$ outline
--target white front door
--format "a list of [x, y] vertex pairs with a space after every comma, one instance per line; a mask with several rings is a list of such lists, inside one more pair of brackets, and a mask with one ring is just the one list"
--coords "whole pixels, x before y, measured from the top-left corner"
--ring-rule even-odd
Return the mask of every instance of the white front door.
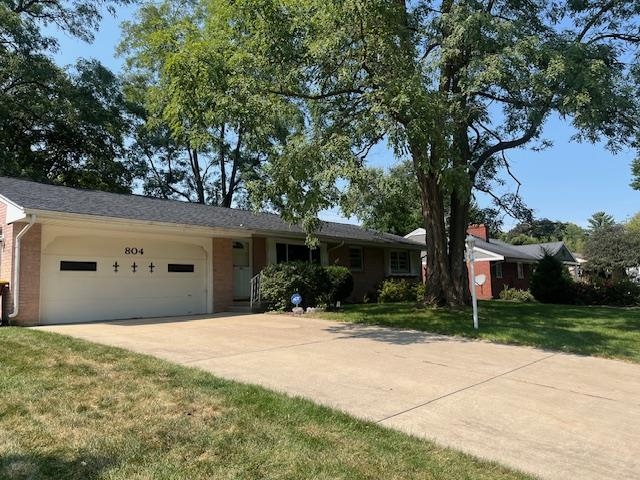
[[145, 317], [203, 314], [207, 312], [207, 254], [202, 246], [188, 241], [165, 241], [132, 237], [59, 236], [45, 246], [42, 256], [41, 297], [41, 323], [64, 323]]
[[233, 259], [234, 271], [233, 275], [234, 295], [234, 300], [245, 300], [250, 298], [250, 284], [252, 276], [250, 261], [250, 242], [242, 240], [244, 241], [233, 241]]

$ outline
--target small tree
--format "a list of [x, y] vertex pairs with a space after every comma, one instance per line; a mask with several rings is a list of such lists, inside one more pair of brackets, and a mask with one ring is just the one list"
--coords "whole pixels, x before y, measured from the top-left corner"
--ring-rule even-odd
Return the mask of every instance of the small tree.
[[531, 282], [530, 289], [535, 299], [543, 303], [568, 304], [573, 302], [572, 287], [573, 282], [566, 267], [557, 259], [546, 252], [542, 259], [539, 260], [531, 277]]

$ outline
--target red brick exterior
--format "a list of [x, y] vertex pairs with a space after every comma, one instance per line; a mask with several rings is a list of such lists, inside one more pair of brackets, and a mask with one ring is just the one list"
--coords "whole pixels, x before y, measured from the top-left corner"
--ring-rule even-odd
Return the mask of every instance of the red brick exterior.
[[[509, 262], [503, 262], [502, 264], [503, 278], [496, 278], [495, 271], [495, 265], [492, 266], [492, 286], [493, 298], [498, 298], [500, 293], [505, 287], [527, 290], [530, 285], [531, 265], [527, 264], [523, 264], [523, 268], [524, 278], [520, 279], [517, 278], [517, 263]], [[493, 264], [496, 262], [490, 262]]]
[[481, 239], [488, 242], [489, 236], [489, 232], [487, 226], [483, 224], [479, 224], [477, 225], [470, 225], [467, 230], [468, 234]]
[[517, 275], [517, 263], [513, 262], [502, 262], [502, 278], [496, 278], [496, 262], [481, 261], [474, 264], [476, 277], [481, 274], [486, 275], [486, 283], [482, 286], [476, 285], [476, 290], [477, 298], [482, 299], [486, 299], [499, 298], [499, 294], [506, 287], [526, 290], [530, 287], [531, 264], [523, 264], [523, 278], [519, 279]]
[[262, 237], [253, 237], [252, 240], [253, 247], [252, 248], [252, 253], [253, 257], [252, 261], [253, 267], [253, 275], [256, 275], [262, 271], [267, 265], [267, 255], [266, 238]]
[[[482, 286], [476, 285], [476, 292], [477, 298], [482, 299], [489, 299], [493, 298], [492, 277], [490, 262], [486, 261], [476, 262], [474, 264], [475, 273], [476, 277], [480, 275], [485, 275], [486, 282]], [[471, 275], [469, 272], [469, 278]]]
[[213, 304], [214, 312], [222, 312], [227, 310], [227, 308], [233, 304], [233, 240], [224, 238], [213, 238], [212, 252], [213, 282]]
[[[22, 238], [20, 259], [21, 265], [19, 299], [19, 313], [17, 317], [11, 320], [13, 324], [22, 325], [36, 325], [39, 321], [40, 281], [41, 239], [42, 226], [35, 223]], [[28, 223], [6, 224], [6, 205], [0, 202], [0, 220], [4, 242], [0, 250], [0, 280], [10, 282], [10, 302], [12, 302], [14, 288], [12, 284], [14, 277], [13, 255], [16, 236]], [[12, 304], [10, 310], [14, 309]]]
[[[362, 302], [365, 295], [371, 295], [375, 293], [376, 289], [380, 283], [386, 277], [385, 253], [384, 249], [372, 247], [363, 247], [363, 271], [352, 271], [354, 282], [354, 289], [349, 300], [355, 302]], [[345, 245], [334, 249], [329, 248], [328, 255], [330, 265], [340, 265], [349, 267], [349, 246]]]

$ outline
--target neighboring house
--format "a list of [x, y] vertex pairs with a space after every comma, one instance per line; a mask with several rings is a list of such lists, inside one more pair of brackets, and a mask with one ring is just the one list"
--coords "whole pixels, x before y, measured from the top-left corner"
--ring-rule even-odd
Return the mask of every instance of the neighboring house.
[[235, 300], [246, 300], [250, 294], [250, 282], [267, 265], [285, 261], [300, 260], [348, 266], [353, 273], [355, 286], [352, 299], [359, 300], [387, 276], [420, 276], [419, 245], [402, 237], [376, 232], [352, 225], [324, 222], [318, 234], [320, 247], [311, 251], [305, 244], [305, 233], [299, 228], [288, 224], [276, 215], [138, 196], [74, 189], [0, 177], [0, 225], [3, 239], [0, 249], [0, 279], [11, 282], [11, 306], [18, 324], [43, 324], [146, 317], [203, 314], [225, 311], [233, 307]]
[[[575, 267], [580, 266], [578, 262], [563, 242], [544, 243], [529, 245], [512, 245], [502, 241], [490, 238], [488, 228], [484, 225], [471, 225], [468, 229], [468, 234], [476, 238], [474, 251], [476, 282], [476, 291], [478, 298], [484, 299], [497, 298], [505, 286], [520, 289], [528, 289], [533, 265], [544, 256], [545, 251], [562, 261], [567, 267]], [[417, 229], [404, 237], [425, 243], [425, 229]], [[423, 272], [426, 264], [423, 259]]]

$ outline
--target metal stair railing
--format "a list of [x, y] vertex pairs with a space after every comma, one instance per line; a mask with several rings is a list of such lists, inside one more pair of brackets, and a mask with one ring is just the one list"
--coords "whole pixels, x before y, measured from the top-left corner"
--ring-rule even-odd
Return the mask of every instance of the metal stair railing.
[[261, 288], [262, 272], [261, 272], [251, 278], [250, 285], [250, 307], [253, 312], [254, 305], [260, 305], [261, 301]]

